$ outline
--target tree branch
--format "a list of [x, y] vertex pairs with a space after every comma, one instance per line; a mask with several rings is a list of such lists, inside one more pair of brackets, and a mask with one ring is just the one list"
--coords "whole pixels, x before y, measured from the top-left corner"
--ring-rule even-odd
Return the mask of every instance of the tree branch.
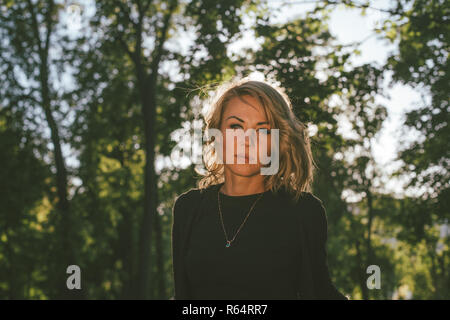
[[46, 19], [46, 23], [47, 33], [45, 41], [45, 45], [44, 50], [47, 52], [49, 48], [50, 36], [51, 36], [52, 28], [52, 24], [53, 20], [51, 18], [52, 13], [54, 6], [54, 2], [55, 1], [51, 0], [49, 2], [48, 12], [47, 10], [45, 18]]
[[116, 34], [115, 38], [120, 44], [125, 51], [135, 64], [137, 61], [136, 52], [131, 51], [128, 45], [124, 40], [121, 35], [120, 32], [116, 32]]
[[149, 7], [152, 2], [152, 0], [145, 0], [145, 3], [143, 7], [142, 5], [142, 1], [140, 0], [136, 0], [136, 4], [138, 8], [138, 11], [140, 16], [144, 16], [146, 11], [147, 11]]
[[[170, 19], [178, 4], [178, 0], [171, 0], [168, 10], [163, 19], [164, 24], [163, 25], [160, 32], [161, 35], [159, 39], [157, 39], [157, 44], [155, 47], [154, 54], [152, 58], [151, 67], [151, 74], [156, 74], [159, 63], [162, 56], [163, 50], [163, 46], [166, 40], [168, 35], [168, 31], [170, 24]], [[159, 34], [156, 32], [156, 36]]]
[[36, 14], [34, 10], [33, 4], [32, 4], [31, 0], [27, 0], [28, 7], [31, 15], [32, 21], [33, 32], [36, 38], [38, 46], [39, 54], [43, 53], [42, 52], [42, 46], [39, 31], [39, 26], [37, 20]]
[[280, 5], [282, 6], [296, 4], [316, 4], [335, 5], [333, 6], [342, 4], [347, 6], [352, 7], [363, 9], [369, 9], [378, 11], [391, 14], [392, 15], [403, 15], [397, 10], [392, 10], [374, 7], [371, 6], [367, 4], [357, 3], [350, 0], [335, 1], [331, 0], [304, 0], [302, 1], [292, 1], [284, 2]]
[[[122, 47], [135, 64], [139, 63], [138, 62], [138, 57], [139, 51], [136, 50], [132, 51], [129, 47], [125, 40], [121, 37], [120, 31], [117, 31], [115, 37], [119, 42]], [[119, 4], [121, 10], [117, 12], [116, 17], [117, 21], [117, 25], [119, 25], [121, 19], [120, 15], [120, 11], [125, 15], [124, 19], [129, 22], [134, 26], [132, 27], [137, 28], [137, 24], [131, 19], [130, 12], [129, 8], [124, 6], [122, 2], [118, 0], [118, 6]], [[137, 41], [136, 41], [136, 47], [137, 45]]]

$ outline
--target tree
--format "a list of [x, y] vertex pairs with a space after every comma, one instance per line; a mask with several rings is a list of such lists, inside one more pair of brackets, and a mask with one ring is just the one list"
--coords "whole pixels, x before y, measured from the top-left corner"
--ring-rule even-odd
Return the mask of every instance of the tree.
[[57, 291], [54, 295], [63, 298], [69, 292], [65, 285], [66, 269], [75, 259], [75, 250], [72, 246], [74, 240], [73, 236], [72, 221], [68, 191], [68, 172], [62, 149], [64, 144], [64, 131], [58, 122], [60, 117], [64, 117], [63, 109], [64, 91], [57, 88], [57, 74], [61, 69], [62, 61], [52, 51], [61, 50], [58, 40], [60, 36], [56, 31], [59, 23], [59, 12], [63, 5], [50, 1], [35, 1], [29, 0], [24, 2], [8, 1], [1, 4], [0, 31], [2, 35], [2, 50], [0, 54], [2, 73], [0, 80], [2, 88], [2, 99], [5, 106], [10, 107], [13, 112], [23, 112], [31, 125], [40, 131], [41, 136], [45, 138], [45, 131], [41, 124], [45, 123], [50, 133], [51, 148], [46, 150], [51, 159], [54, 170], [54, 183], [56, 187], [57, 207], [54, 217], [57, 228], [57, 235], [54, 244], [57, 248], [56, 253], [60, 258], [58, 263], [54, 265], [54, 270], [50, 273]]
[[[132, 94], [138, 98], [130, 103], [139, 105], [143, 139], [141, 144], [145, 155], [143, 210], [140, 220], [138, 272], [135, 282], [138, 286], [138, 297], [144, 299], [150, 296], [152, 286], [150, 277], [152, 266], [150, 257], [153, 241], [153, 233], [158, 203], [158, 176], [155, 170], [155, 163], [157, 151], [169, 153], [171, 148], [166, 143], [167, 135], [180, 123], [180, 100], [172, 99], [167, 106], [167, 97], [180, 97], [183, 92], [172, 92], [174, 86], [189, 87], [203, 80], [220, 79], [222, 69], [230, 64], [226, 53], [228, 44], [240, 34], [241, 12], [245, 2], [236, 0], [225, 5], [208, 1], [192, 1], [187, 3], [176, 1], [160, 2], [126, 1], [95, 2], [96, 12], [91, 21], [92, 34], [90, 39], [83, 37], [79, 42], [89, 44], [90, 49], [85, 52], [92, 63], [103, 60], [108, 68], [120, 57], [126, 57], [120, 63], [124, 64], [127, 74], [133, 74], [129, 81]], [[192, 32], [195, 38], [188, 53], [182, 53], [169, 48], [169, 40], [184, 32]], [[170, 63], [178, 65], [181, 80], [173, 80], [173, 75], [162, 68]], [[86, 89], [83, 78], [79, 76], [77, 81]], [[175, 121], [169, 123], [163, 116], [168, 116]], [[190, 102], [185, 97], [181, 102]], [[165, 122], [167, 126], [161, 124]]]
[[450, 177], [447, 169], [450, 162], [450, 153], [446, 147], [448, 138], [450, 134], [448, 123], [449, 119], [449, 59], [448, 61], [450, 27], [446, 21], [450, 13], [450, 5], [445, 1], [416, 1], [406, 0], [398, 2], [398, 10], [401, 14], [385, 21], [383, 28], [388, 39], [398, 42], [399, 48], [398, 54], [392, 54], [387, 63], [386, 67], [393, 72], [393, 80], [409, 85], [420, 90], [424, 96], [423, 104], [406, 114], [405, 128], [419, 132], [421, 138], [399, 152], [399, 158], [406, 164], [401, 171], [413, 174], [410, 185], [418, 187], [428, 187], [426, 193], [431, 197], [438, 197], [443, 210], [448, 214], [448, 192]]
[[[404, 0], [397, 3], [397, 14], [386, 20], [383, 26], [383, 34], [393, 42], [398, 42], [398, 52], [391, 54], [385, 67], [393, 73], [393, 80], [413, 87], [422, 94], [423, 101], [405, 115], [403, 136], [407, 137], [411, 131], [418, 133], [418, 139], [411, 142], [404, 141], [404, 148], [398, 152], [398, 158], [405, 164], [394, 175], [407, 175], [409, 179], [408, 187], [415, 187], [421, 190], [415, 207], [404, 211], [405, 216], [410, 217], [409, 222], [402, 220], [409, 225], [413, 222], [412, 230], [417, 238], [413, 239], [409, 238], [410, 242], [418, 245], [422, 238], [430, 256], [435, 298], [441, 298], [449, 294], [439, 289], [442, 283], [449, 283], [449, 276], [437, 270], [447, 268], [449, 251], [448, 246], [448, 235], [436, 236], [436, 228], [442, 225], [448, 225], [450, 209], [449, 202], [449, 187], [450, 175], [448, 169], [450, 162], [450, 152], [447, 147], [450, 136], [449, 124], [449, 115], [450, 87], [448, 54], [449, 50], [450, 30], [448, 19], [450, 12], [450, 4], [446, 1], [424, 1]], [[444, 246], [442, 251], [436, 249], [443, 240]]]

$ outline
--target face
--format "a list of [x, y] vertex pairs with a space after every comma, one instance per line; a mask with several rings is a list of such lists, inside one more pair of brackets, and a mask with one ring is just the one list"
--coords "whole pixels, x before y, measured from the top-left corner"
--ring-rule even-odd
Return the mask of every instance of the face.
[[[271, 139], [270, 132], [271, 128], [263, 108], [257, 99], [251, 96], [246, 95], [241, 97], [248, 103], [246, 103], [237, 97], [232, 98], [225, 107], [220, 128], [223, 138], [223, 161], [225, 166], [225, 170], [229, 170], [234, 174], [241, 176], [252, 176], [260, 173], [260, 169], [263, 165], [260, 161], [260, 152], [270, 158]], [[255, 134], [252, 139], [249, 129], [255, 129]], [[227, 129], [229, 133], [236, 133], [234, 137], [230, 135], [227, 138]], [[264, 143], [263, 135], [266, 138]], [[263, 129], [267, 129], [266, 133]], [[240, 138], [236, 137], [240, 134]]]

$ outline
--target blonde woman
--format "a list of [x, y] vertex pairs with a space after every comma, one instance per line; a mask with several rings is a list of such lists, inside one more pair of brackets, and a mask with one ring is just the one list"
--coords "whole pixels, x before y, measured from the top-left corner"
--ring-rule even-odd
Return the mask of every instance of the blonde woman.
[[[175, 299], [242, 299], [347, 299], [334, 286], [331, 281], [327, 264], [327, 222], [325, 210], [320, 200], [310, 192], [314, 166], [307, 129], [294, 115], [290, 101], [283, 91], [267, 82], [243, 79], [223, 85], [217, 92], [217, 97], [206, 116], [206, 130], [215, 130], [223, 135], [218, 140], [216, 135], [205, 143], [203, 156], [206, 172], [199, 182], [198, 188], [193, 188], [176, 197], [173, 209], [172, 242], [173, 270]], [[270, 168], [273, 162], [277, 163], [271, 173], [262, 174], [262, 170]], [[239, 140], [237, 133], [255, 132]], [[261, 157], [265, 154], [271, 158], [270, 164]]]

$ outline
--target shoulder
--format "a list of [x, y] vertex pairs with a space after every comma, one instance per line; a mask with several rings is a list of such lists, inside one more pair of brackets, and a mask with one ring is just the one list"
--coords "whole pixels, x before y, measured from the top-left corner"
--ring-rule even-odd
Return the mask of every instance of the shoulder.
[[180, 194], [176, 197], [173, 206], [172, 210], [173, 232], [174, 234], [178, 234], [181, 226], [184, 226], [188, 220], [189, 212], [190, 212], [189, 208], [192, 208], [196, 197], [199, 193], [200, 190], [197, 188], [192, 188]]
[[323, 203], [321, 199], [320, 199], [315, 195], [310, 192], [302, 192], [302, 194], [300, 198], [297, 203], [297, 205], [311, 209], [314, 211], [317, 211], [323, 208]]
[[322, 201], [315, 195], [310, 192], [302, 192], [302, 195], [296, 203], [296, 208], [299, 214], [303, 217], [305, 222], [309, 224], [312, 228], [317, 229], [322, 229], [327, 227], [327, 221], [326, 210]]
[[322, 205], [322, 201], [318, 197], [312, 193], [307, 191], [302, 191], [298, 199], [295, 199], [295, 195], [292, 190], [291, 192], [284, 187], [279, 188], [281, 189], [273, 192], [278, 196], [280, 200], [288, 203], [296, 207], [300, 207], [305, 208], [305, 207], [316, 208]]
[[210, 190], [214, 186], [208, 186], [210, 187], [202, 188], [191, 188], [177, 196], [175, 199], [173, 209], [174, 207], [174, 211], [178, 211], [178, 209], [186, 208], [190, 208], [191, 206], [199, 201], [200, 197]]
[[284, 188], [279, 191], [280, 201], [284, 201], [288, 202], [293, 206], [303, 212], [307, 212], [316, 211], [323, 207], [323, 202], [317, 196], [310, 192], [305, 191], [301, 192], [301, 194], [296, 201], [294, 194], [287, 191]]
[[199, 188], [192, 188], [178, 195], [175, 199], [173, 209], [174, 207], [174, 212], [179, 210], [180, 209], [186, 208], [190, 207], [195, 200], [197, 198], [201, 191]]
[[191, 215], [196, 207], [196, 206], [200, 204], [203, 197], [207, 192], [207, 191], [211, 190], [213, 186], [205, 188], [192, 188], [178, 195], [175, 199], [172, 210], [172, 220], [174, 225], [174, 229], [178, 231], [179, 226], [185, 225], [189, 220]]

